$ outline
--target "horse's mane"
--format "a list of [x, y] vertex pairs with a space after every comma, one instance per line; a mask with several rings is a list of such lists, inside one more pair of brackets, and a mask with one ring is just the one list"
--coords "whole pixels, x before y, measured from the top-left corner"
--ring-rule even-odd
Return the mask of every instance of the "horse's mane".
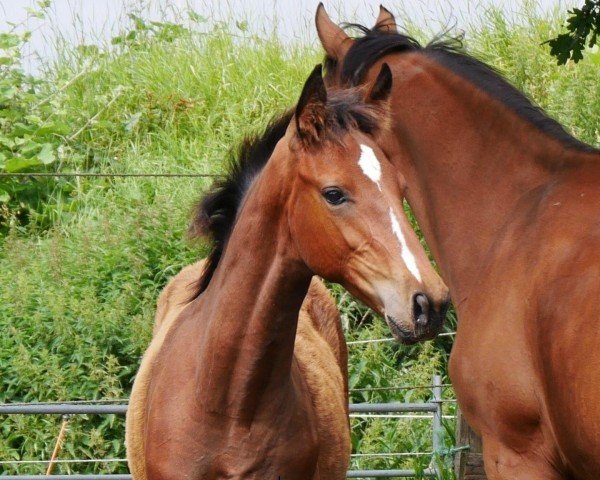
[[[190, 230], [191, 237], [208, 237], [212, 242], [212, 248], [209, 254], [197, 288], [195, 296], [200, 295], [208, 286], [221, 258], [234, 226], [241, 205], [251, 185], [267, 163], [273, 152], [277, 143], [282, 139], [295, 113], [292, 109], [272, 119], [261, 134], [246, 137], [239, 146], [236, 153], [230, 155], [228, 173], [221, 179], [216, 181], [208, 192], [200, 200], [195, 209]], [[331, 140], [339, 140], [344, 133], [351, 129], [357, 129], [368, 134], [373, 134], [381, 126], [382, 112], [377, 105], [363, 103], [360, 89], [353, 88], [328, 93], [324, 130], [321, 137]]]
[[[446, 34], [438, 36], [425, 46], [410, 36], [399, 33], [379, 30], [376, 25], [373, 29], [357, 24], [348, 24], [344, 25], [358, 30], [363, 35], [357, 38], [345, 57], [341, 72], [341, 81], [350, 86], [360, 85], [369, 69], [378, 60], [389, 53], [417, 52], [426, 55], [485, 91], [500, 101], [526, 121], [530, 122], [543, 132], [562, 142], [567, 147], [586, 152], [600, 152], [599, 150], [577, 139], [568, 133], [560, 123], [553, 119], [520, 91], [512, 85], [493, 68], [465, 52], [461, 40]], [[326, 57], [325, 62], [326, 68], [336, 67], [334, 59]]]

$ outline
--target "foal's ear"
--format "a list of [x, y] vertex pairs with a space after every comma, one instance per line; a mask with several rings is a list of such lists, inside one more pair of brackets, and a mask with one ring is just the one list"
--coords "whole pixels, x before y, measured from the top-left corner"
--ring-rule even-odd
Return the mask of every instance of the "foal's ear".
[[396, 22], [395, 18], [392, 13], [388, 10], [382, 5], [380, 5], [380, 11], [375, 24], [374, 29], [382, 32], [391, 33], [398, 33]]
[[301, 140], [309, 143], [319, 140], [319, 136], [325, 125], [326, 119], [326, 113], [327, 93], [322, 76], [322, 66], [319, 64], [313, 69], [304, 86], [296, 108], [295, 115], [296, 126], [297, 132]]
[[369, 103], [380, 103], [384, 102], [388, 99], [391, 92], [393, 82], [391, 69], [387, 63], [383, 63], [380, 71], [373, 85], [366, 96], [366, 101]]
[[342, 28], [337, 25], [331, 20], [326, 11], [321, 1], [318, 6], [315, 18], [316, 27], [319, 38], [327, 56], [337, 61], [342, 60], [355, 41], [347, 35]]

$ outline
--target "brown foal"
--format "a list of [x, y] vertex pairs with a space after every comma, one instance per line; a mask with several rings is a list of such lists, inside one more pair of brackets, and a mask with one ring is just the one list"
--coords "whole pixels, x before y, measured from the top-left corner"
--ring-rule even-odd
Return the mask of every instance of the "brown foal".
[[[349, 451], [349, 437], [343, 368], [333, 354], [321, 355], [318, 348], [309, 346], [303, 353], [295, 342], [298, 318], [314, 274], [339, 283], [385, 317], [395, 337], [408, 343], [436, 336], [448, 306], [448, 292], [428, 260], [403, 211], [404, 180], [383, 155], [372, 138], [385, 129], [392, 74], [384, 67], [369, 89], [327, 92], [318, 67], [307, 81], [294, 114], [281, 117], [266, 130], [263, 141], [250, 147], [225, 181], [203, 199], [198, 207], [195, 229], [211, 235], [216, 242], [212, 253], [206, 261], [195, 299], [171, 315], [167, 312], [144, 358], [133, 389], [127, 423], [128, 460], [135, 480], [182, 479], [274, 479], [296, 480], [345, 478]], [[313, 325], [322, 322], [317, 306], [307, 313]], [[332, 364], [337, 368], [320, 368], [319, 364]]]
[[485, 467], [489, 480], [598, 480], [600, 476], [600, 337], [600, 152], [574, 138], [489, 67], [441, 41], [423, 47], [414, 40], [397, 32], [393, 16], [382, 7], [375, 29], [362, 28], [363, 37], [352, 39], [328, 18], [321, 4], [317, 13], [317, 29], [327, 55], [327, 84], [335, 86], [356, 86], [373, 79], [385, 61], [393, 72], [391, 128], [378, 138], [378, 144], [407, 182], [406, 195], [451, 292], [460, 319], [450, 363], [450, 375], [466, 419], [483, 436]]

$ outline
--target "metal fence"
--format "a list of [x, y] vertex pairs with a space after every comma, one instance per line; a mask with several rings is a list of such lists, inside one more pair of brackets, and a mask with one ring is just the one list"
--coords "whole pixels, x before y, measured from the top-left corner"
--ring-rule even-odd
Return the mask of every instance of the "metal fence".
[[[354, 403], [349, 406], [350, 413], [354, 415], [367, 414], [430, 413], [432, 420], [432, 443], [433, 447], [432, 460], [429, 467], [419, 474], [426, 477], [440, 477], [435, 457], [442, 457], [444, 453], [444, 429], [442, 425], [443, 416], [442, 405], [442, 385], [440, 376], [436, 375], [433, 379], [432, 386], [432, 401], [424, 403]], [[57, 415], [108, 414], [124, 415], [127, 411], [127, 404], [69, 403], [28, 403], [18, 404], [0, 404], [0, 415], [33, 414]], [[68, 475], [0, 475], [1, 480], [40, 480], [44, 479], [61, 480], [131, 480], [131, 476], [124, 474], [72, 474]], [[413, 477], [417, 475], [416, 470], [402, 469], [393, 470], [349, 470], [346, 478], [388, 478]], [[111, 459], [111, 461], [124, 461], [124, 459]], [[49, 460], [48, 463], [57, 463], [61, 462]]]

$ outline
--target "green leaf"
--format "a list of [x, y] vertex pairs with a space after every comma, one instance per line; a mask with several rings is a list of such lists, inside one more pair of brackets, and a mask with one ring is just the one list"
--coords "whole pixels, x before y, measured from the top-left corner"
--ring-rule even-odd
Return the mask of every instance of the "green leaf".
[[549, 44], [551, 48], [551, 54], [557, 58], [559, 64], [565, 64], [570, 58], [576, 63], [582, 59], [587, 37], [590, 41], [586, 44], [590, 47], [596, 44], [600, 30], [600, 0], [586, 0], [583, 8], [574, 8], [569, 11], [569, 18], [567, 19], [566, 26], [568, 33], [562, 33], [555, 38], [545, 42]]
[[64, 136], [69, 134], [71, 132], [71, 128], [67, 124], [63, 123], [53, 122], [49, 122], [42, 126], [35, 132], [37, 136], [56, 135]]
[[125, 129], [127, 132], [131, 132], [135, 127], [138, 123], [142, 115], [142, 112], [136, 112], [135, 114], [131, 115], [124, 125]]
[[30, 16], [39, 19], [43, 19], [44, 17], [44, 13], [40, 11], [34, 9], [30, 7], [25, 7], [25, 9]]
[[57, 159], [54, 152], [53, 145], [48, 143], [44, 143], [41, 150], [37, 155], [37, 157], [45, 166], [52, 163]]
[[10, 196], [9, 193], [4, 190], [0, 188], [0, 203], [6, 203], [10, 200]]
[[27, 140], [19, 149], [18, 153], [23, 156], [28, 158], [32, 157], [39, 152], [41, 145], [37, 142], [31, 140]]
[[19, 46], [21, 41], [18, 35], [9, 33], [0, 33], [0, 49], [7, 49]]
[[204, 23], [208, 22], [208, 18], [199, 14], [196, 12], [192, 10], [191, 9], [188, 13], [189, 19], [194, 22], [199, 23]]
[[0, 92], [0, 99], [4, 98], [4, 100], [9, 100], [15, 97], [18, 91], [18, 90], [15, 86], [11, 86], [7, 88], [5, 88], [1, 91]]
[[8, 137], [0, 135], [0, 145], [2, 145], [10, 149], [12, 149], [15, 147], [15, 143], [14, 140]]
[[38, 166], [42, 165], [41, 161], [36, 157], [31, 158], [13, 157], [7, 160], [5, 164], [5, 168], [6, 172], [12, 173], [21, 171], [29, 168]]

